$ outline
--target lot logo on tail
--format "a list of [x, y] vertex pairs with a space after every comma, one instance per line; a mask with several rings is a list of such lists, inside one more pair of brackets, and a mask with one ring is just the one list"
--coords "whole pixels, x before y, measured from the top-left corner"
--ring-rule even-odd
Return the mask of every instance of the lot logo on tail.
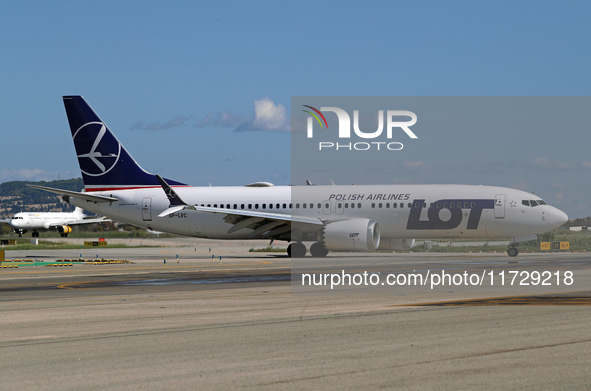
[[[82, 173], [91, 176], [100, 176], [106, 174], [114, 168], [119, 159], [121, 151], [121, 144], [115, 139], [102, 122], [88, 122], [79, 128], [75, 133], [73, 137], [76, 150], [79, 154], [77, 155]], [[79, 153], [86, 150], [87, 152]]]

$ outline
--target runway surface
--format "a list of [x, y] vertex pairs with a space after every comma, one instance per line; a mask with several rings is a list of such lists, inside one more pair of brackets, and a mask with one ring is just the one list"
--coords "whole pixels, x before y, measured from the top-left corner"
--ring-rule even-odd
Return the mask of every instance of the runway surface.
[[[588, 273], [591, 268], [591, 256], [585, 253], [547, 254], [521, 254], [515, 261], [502, 254], [334, 254], [319, 263], [310, 258], [295, 261], [280, 255], [248, 252], [254, 243], [191, 242], [169, 243], [169, 247], [100, 250], [99, 257], [134, 260], [132, 265], [98, 265], [82, 264], [61, 268], [27, 267], [0, 270], [0, 344], [1, 354], [0, 389], [218, 389], [239, 388], [262, 389], [362, 389], [389, 388], [412, 389], [516, 389], [589, 389], [590, 384], [591, 344]], [[425, 292], [424, 287], [356, 286], [330, 290], [327, 286], [302, 287], [291, 280], [302, 272], [320, 273], [344, 270], [349, 274], [362, 273], [434, 273], [444, 269], [452, 273], [515, 270], [561, 272], [573, 270], [577, 284], [517, 290], [470, 287], [449, 285], [439, 292]], [[82, 250], [7, 252], [7, 258], [61, 259], [80, 256]], [[90, 258], [92, 249], [81, 256]]]

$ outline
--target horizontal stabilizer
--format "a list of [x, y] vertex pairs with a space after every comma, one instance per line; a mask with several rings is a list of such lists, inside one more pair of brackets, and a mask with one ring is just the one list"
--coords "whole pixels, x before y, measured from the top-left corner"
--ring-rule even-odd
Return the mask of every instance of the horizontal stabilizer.
[[84, 200], [88, 202], [99, 203], [109, 203], [114, 202], [119, 200], [114, 197], [99, 195], [95, 195], [87, 193], [65, 190], [36, 185], [26, 185], [29, 187], [50, 192], [61, 195], [65, 197], [74, 197], [78, 199]]

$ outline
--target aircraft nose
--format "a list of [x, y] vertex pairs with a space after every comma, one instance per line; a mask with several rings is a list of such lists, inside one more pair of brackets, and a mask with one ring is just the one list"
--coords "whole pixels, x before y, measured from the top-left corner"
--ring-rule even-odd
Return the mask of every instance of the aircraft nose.
[[558, 227], [562, 225], [568, 221], [568, 217], [567, 214], [562, 211], [558, 209], [553, 207], [550, 213], [550, 221], [554, 226]]

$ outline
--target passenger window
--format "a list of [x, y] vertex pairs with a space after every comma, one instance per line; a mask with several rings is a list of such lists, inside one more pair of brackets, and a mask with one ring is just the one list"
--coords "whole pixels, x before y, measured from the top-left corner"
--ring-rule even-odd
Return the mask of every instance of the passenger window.
[[266, 204], [262, 204], [262, 209], [266, 209]]
[[375, 208], [375, 203], [372, 203], [371, 206], [373, 208]]
[[248, 209], [252, 209], [252, 204], [248, 204]]
[[351, 205], [351, 208], [355, 208], [355, 204], [353, 202]]
[[390, 203], [386, 203], [386, 208], [390, 208]]
[[393, 208], [397, 208], [398, 207], [397, 203], [393, 203]]
[[358, 205], [358, 208], [361, 208], [361, 203], [356, 204]]
[[329, 203], [326, 203], [325, 205], [325, 209], [326, 207], [328, 210], [329, 206]]

